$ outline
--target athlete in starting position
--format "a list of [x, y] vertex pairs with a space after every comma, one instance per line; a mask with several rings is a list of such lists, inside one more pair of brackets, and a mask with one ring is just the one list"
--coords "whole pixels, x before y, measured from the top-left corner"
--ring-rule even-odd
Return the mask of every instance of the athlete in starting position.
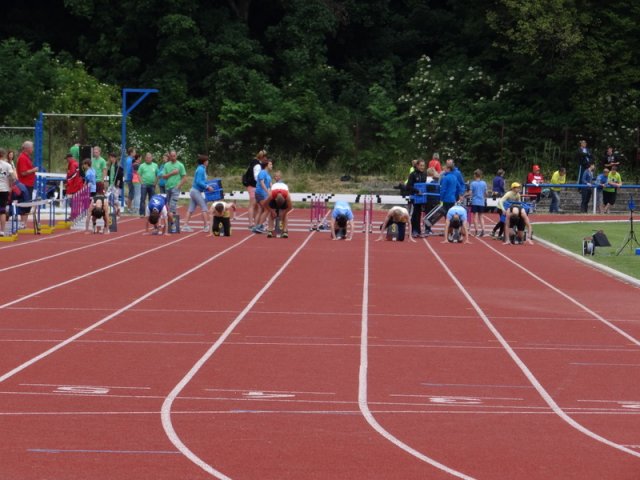
[[97, 233], [108, 234], [109, 232], [110, 219], [109, 212], [109, 205], [104, 195], [95, 195], [92, 199], [88, 214], [86, 219], [85, 232], [89, 233], [89, 227], [90, 221], [92, 226], [92, 232]]
[[150, 225], [153, 229], [152, 234], [161, 235], [166, 233], [167, 223], [167, 218], [171, 224], [173, 222], [173, 218], [172, 214], [168, 212], [166, 205], [166, 199], [162, 194], [157, 194], [152, 196], [147, 205], [145, 211], [146, 218], [145, 233], [148, 233]]
[[410, 216], [408, 211], [406, 208], [398, 206], [394, 206], [389, 211], [385, 220], [381, 226], [381, 235], [377, 241], [387, 238], [387, 229], [392, 228], [397, 228], [397, 234], [396, 241], [402, 241], [407, 237], [408, 237], [410, 241], [415, 243], [415, 240], [411, 236], [406, 234], [407, 231], [410, 225]]
[[[233, 219], [236, 209], [235, 203], [230, 203], [222, 201], [216, 201], [211, 205], [209, 213], [213, 219], [212, 224], [212, 230], [209, 236], [231, 236], [231, 220]], [[222, 233], [220, 228], [221, 224], [223, 229]]]
[[455, 205], [447, 211], [445, 226], [445, 239], [443, 243], [453, 242], [454, 243], [460, 242], [461, 243], [470, 243], [469, 238], [467, 220], [467, 212], [466, 208], [459, 205]]
[[334, 240], [344, 239], [349, 241], [353, 239], [354, 225], [354, 216], [349, 204], [345, 201], [336, 201], [332, 212], [330, 220], [331, 238]]
[[268, 218], [268, 222], [267, 237], [272, 239], [273, 235], [275, 219], [279, 217], [280, 221], [281, 238], [288, 238], [288, 216], [292, 209], [292, 202], [288, 187], [285, 183], [281, 181], [281, 174], [278, 170], [273, 176], [277, 181], [271, 185], [271, 189], [266, 199], [262, 201], [261, 206], [267, 212]]

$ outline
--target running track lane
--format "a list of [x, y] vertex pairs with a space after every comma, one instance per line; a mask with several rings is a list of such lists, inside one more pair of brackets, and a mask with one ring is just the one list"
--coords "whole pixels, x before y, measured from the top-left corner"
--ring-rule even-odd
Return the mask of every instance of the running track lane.
[[[425, 471], [432, 473], [431, 478], [447, 478], [421, 464], [390, 444], [367, 425], [357, 408], [360, 321], [362, 277], [362, 235], [351, 242], [332, 242], [326, 235], [315, 234], [311, 240], [244, 317], [239, 316], [234, 339], [223, 343], [185, 386], [172, 406], [183, 411], [193, 411], [192, 415], [171, 415], [179, 439], [219, 478], [391, 478], [401, 472], [403, 478], [424, 478]], [[276, 253], [287, 245], [280, 240], [273, 240], [272, 249]]]
[[[50, 463], [64, 454], [66, 463], [63, 467], [86, 473], [88, 467], [99, 461], [109, 462], [105, 469], [109, 478], [113, 478], [112, 472], [120, 468], [128, 472], [133, 463], [144, 463], [155, 454], [172, 455], [170, 450], [159, 450], [153, 444], [147, 448], [139, 448], [146, 443], [139, 436], [153, 435], [154, 427], [159, 428], [159, 417], [148, 429], [143, 429], [143, 420], [135, 421], [136, 432], [122, 431], [123, 416], [101, 416], [100, 412], [127, 411], [127, 407], [121, 404], [123, 398], [129, 396], [136, 406], [131, 417], [137, 420], [136, 413], [143, 415], [155, 409], [148, 404], [164, 397], [154, 395], [154, 388], [163, 376], [175, 369], [182, 374], [186, 367], [181, 364], [172, 365], [176, 358], [189, 358], [188, 353], [194, 350], [194, 341], [184, 342], [184, 319], [173, 325], [176, 345], [163, 346], [157, 341], [142, 342], [139, 335], [146, 330], [156, 335], [162, 332], [162, 320], [175, 320], [175, 315], [167, 319], [159, 318], [156, 311], [151, 318], [146, 315], [152, 308], [144, 308], [145, 315], [135, 314], [131, 322], [123, 315], [106, 326], [118, 326], [117, 330], [108, 333], [110, 337], [121, 335], [135, 322], [136, 328], [130, 333], [136, 337], [136, 341], [124, 342], [109, 341], [102, 343], [88, 335], [86, 339], [75, 342], [55, 354], [55, 361], [43, 361], [33, 366], [23, 374], [37, 377], [19, 385], [24, 397], [31, 396], [36, 412], [46, 400], [47, 408], [51, 409], [51, 397], [63, 402], [60, 411], [79, 412], [70, 416], [76, 419], [75, 435], [46, 439], [55, 446], [27, 450], [42, 464], [42, 470], [52, 468]], [[215, 265], [194, 273], [195, 277], [182, 290], [170, 288], [166, 299], [168, 303], [174, 298], [190, 294], [203, 300], [201, 309], [206, 312], [213, 303], [224, 311], [227, 297], [236, 303], [247, 291], [237, 286], [242, 282], [250, 289], [252, 282], [237, 265], [238, 257], [254, 265], [265, 255], [265, 248], [256, 248], [255, 241], [251, 249], [236, 254], [228, 265]], [[92, 415], [109, 419], [113, 434], [96, 439], [95, 429], [89, 427], [83, 435], [76, 430], [83, 421], [93, 425]], [[211, 279], [220, 276], [221, 272], [233, 272], [228, 277], [228, 288], [221, 288], [221, 297], [212, 297]], [[164, 468], [154, 479], [166, 474], [168, 478], [176, 478], [176, 468], [184, 470], [184, 459], [179, 459], [173, 469]], [[80, 385], [103, 386], [110, 394], [83, 394]], [[68, 417], [47, 417], [53, 425], [49, 431], [66, 431], [55, 426], [68, 422]], [[261, 263], [278, 265], [283, 261], [278, 255]], [[178, 348], [182, 354], [175, 356], [167, 356], [167, 348]], [[131, 371], [131, 364], [139, 364], [137, 370]], [[67, 395], [63, 394], [65, 387], [73, 390]], [[144, 379], [151, 379], [152, 386], [145, 384]], [[131, 375], [139, 372], [139, 382]], [[90, 474], [97, 479], [99, 471]], [[46, 455], [52, 451], [65, 453]], [[229, 239], [215, 240], [221, 244]], [[82, 416], [88, 411], [97, 413]], [[171, 339], [171, 331], [164, 334]], [[257, 275], [256, 282], [264, 281]], [[113, 436], [122, 438], [118, 443]], [[148, 359], [143, 363], [136, 359]], [[60, 370], [60, 365], [69, 366]]]
[[[185, 322], [175, 314], [164, 318], [148, 308], [142, 312], [124, 312], [104, 325], [102, 329], [113, 326], [115, 330], [107, 335], [122, 339], [101, 341], [102, 332], [96, 332], [98, 339], [88, 334], [5, 382], [3, 398], [9, 402], [14, 398], [19, 398], [19, 405], [10, 404], [25, 415], [3, 416], [4, 423], [13, 426], [17, 421], [21, 428], [6, 428], [19, 434], [17, 438], [7, 440], [6, 446], [11, 449], [16, 462], [6, 466], [20, 473], [26, 464], [31, 466], [30, 474], [19, 474], [20, 478], [39, 478], [60, 468], [61, 475], [76, 471], [79, 478], [125, 478], [130, 471], [143, 468], [149, 473], [151, 462], [163, 458], [152, 478], [177, 478], [193, 466], [168, 445], [159, 421], [159, 410], [166, 391], [161, 387], [163, 378], [171, 378], [170, 373], [174, 368], [181, 374], [187, 366], [180, 363], [185, 358], [190, 365], [192, 355], [207, 342], [206, 334], [211, 335], [210, 322], [201, 322], [202, 333], [194, 332], [189, 337], [181, 333]], [[200, 294], [202, 299], [212, 288], [205, 282], [216, 273], [215, 267], [208, 270], [204, 267], [201, 278], [193, 279], [191, 273], [178, 295]], [[155, 303], [163, 303], [161, 295], [170, 303], [173, 289], [180, 281], [159, 292]], [[257, 261], [261, 251], [248, 249], [242, 254], [249, 261]], [[178, 331], [171, 331], [171, 322], [175, 317], [180, 321], [172, 327]], [[123, 335], [128, 328], [130, 341], [125, 341]], [[242, 276], [242, 270], [235, 269], [238, 281]], [[219, 246], [234, 245], [229, 242], [217, 242]], [[95, 428], [99, 421], [105, 422], [102, 429]], [[158, 341], [158, 334], [163, 334], [164, 342]], [[55, 415], [56, 411], [69, 413], [69, 415]], [[44, 438], [39, 432], [52, 432]], [[31, 423], [31, 435], [25, 435]], [[213, 245], [210, 240], [200, 246]], [[198, 478], [199, 472], [188, 477]], [[147, 338], [140, 336], [147, 331]], [[168, 355], [169, 350], [177, 355]]]
[[[514, 416], [519, 409], [529, 408], [530, 412], [523, 412], [524, 416], [531, 419], [534, 430], [527, 434], [515, 427], [517, 420], [502, 426], [496, 425], [492, 428], [500, 438], [495, 438], [486, 431], [478, 429], [476, 420], [472, 424], [472, 432], [483, 432], [477, 440], [477, 451], [468, 455], [473, 462], [480, 464], [483, 457], [480, 452], [485, 451], [484, 456], [491, 459], [488, 463], [500, 466], [501, 472], [491, 472], [490, 479], [500, 475], [509, 475], [504, 478], [518, 478], [516, 473], [504, 469], [510, 462], [500, 457], [504, 454], [514, 455], [514, 468], [522, 468], [523, 478], [635, 478], [638, 471], [638, 459], [618, 452], [574, 431], [567, 431], [570, 427], [549, 415], [536, 415], [538, 406], [524, 395], [517, 395], [518, 391], [527, 391], [526, 385], [509, 379], [483, 381], [483, 375], [505, 375], [509, 368], [494, 366], [484, 355], [464, 363], [464, 356], [459, 355], [452, 360], [438, 359], [433, 379], [421, 383], [425, 390], [421, 392], [409, 392], [408, 387], [400, 394], [424, 399], [441, 407], [451, 407], [455, 410], [473, 409], [475, 403], [478, 412], [492, 409], [491, 401], [516, 402], [525, 402], [522, 407], [505, 408], [507, 414], [512, 409]], [[434, 242], [435, 248], [456, 275], [468, 280], [473, 280], [473, 285], [477, 290], [486, 293], [485, 300], [501, 307], [502, 311], [494, 313], [504, 322], [513, 323], [513, 319], [524, 313], [519, 311], [517, 302], [510, 302], [512, 292], [524, 289], [526, 294], [534, 290], [530, 283], [522, 287], [522, 279], [508, 269], [504, 269], [500, 284], [489, 285], [484, 276], [477, 276], [478, 272], [487, 272], [489, 264], [496, 269], [495, 259], [477, 250], [480, 245], [440, 245]], [[418, 270], [428, 272], [425, 290], [441, 298], [446, 298], [447, 308], [459, 308], [461, 313], [469, 307], [468, 303], [456, 296], [455, 288], [442, 288], [446, 283], [437, 274], [437, 270], [430, 267]], [[482, 345], [473, 345], [473, 339], [465, 339], [460, 345], [447, 339], [451, 334], [446, 331], [452, 328], [459, 331], [450, 320], [442, 327], [444, 337], [441, 351], [448, 340], [450, 351], [477, 349], [480, 354]], [[526, 438], [526, 449], [521, 453], [524, 457], [515, 462], [518, 445], [517, 437]], [[436, 315], [440, 311], [438, 302], [429, 302], [429, 315]], [[605, 423], [617, 423], [611, 416], [602, 415], [598, 419]], [[460, 377], [464, 367], [474, 373], [468, 378]], [[411, 345], [412, 335], [396, 339]], [[500, 440], [504, 441], [510, 438], [513, 443], [511, 447], [501, 445]], [[534, 438], [539, 438], [543, 450], [539, 453]], [[446, 365], [451, 365], [449, 375], [442, 378]], [[532, 305], [532, 298], [525, 297], [523, 305]], [[581, 413], [587, 415], [593, 413], [583, 406]], [[482, 419], [483, 415], [466, 415], [474, 419]], [[611, 336], [608, 329], [602, 333], [605, 339]], [[596, 458], [598, 465], [590, 466], [590, 460]], [[423, 424], [415, 428], [423, 431], [427, 430]], [[540, 351], [531, 352], [536, 358], [540, 357]], [[619, 407], [616, 413], [624, 415], [623, 409]], [[399, 378], [398, 374], [391, 373], [390, 378]], [[431, 349], [438, 349], [438, 345], [430, 345]], [[470, 328], [463, 328], [464, 333], [470, 332]], [[542, 454], [550, 446], [552, 451]], [[443, 319], [450, 315], [445, 310]], [[489, 446], [497, 451], [486, 451]], [[541, 294], [538, 290], [536, 298], [540, 298]], [[638, 428], [629, 430], [637, 433]], [[464, 426], [460, 421], [455, 425]], [[454, 444], [453, 440], [444, 444]], [[537, 462], [542, 457], [545, 462]], [[525, 330], [524, 335], [532, 330]]]

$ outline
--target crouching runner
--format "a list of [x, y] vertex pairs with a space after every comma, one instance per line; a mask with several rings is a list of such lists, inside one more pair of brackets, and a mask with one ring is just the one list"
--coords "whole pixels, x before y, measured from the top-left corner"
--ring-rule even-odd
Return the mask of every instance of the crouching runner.
[[109, 232], [110, 219], [109, 212], [109, 205], [104, 195], [97, 195], [92, 198], [90, 207], [89, 208], [89, 213], [86, 219], [85, 232], [89, 233], [89, 226], [91, 222], [93, 233], [97, 233], [108, 234]]
[[212, 223], [212, 230], [209, 236], [231, 236], [231, 221], [234, 217], [236, 206], [235, 204], [222, 201], [215, 201], [210, 208], [210, 214], [213, 220]]
[[171, 224], [173, 221], [173, 216], [168, 211], [166, 205], [166, 199], [163, 195], [157, 194], [152, 196], [145, 209], [146, 220], [145, 229], [145, 233], [148, 233], [150, 225], [153, 229], [152, 234], [158, 235], [162, 235], [166, 233], [167, 223], [167, 218]]
[[351, 241], [353, 237], [354, 227], [354, 219], [352, 211], [348, 202], [344, 201], [336, 201], [330, 218], [331, 238], [335, 240], [343, 239]]
[[452, 243], [470, 243], [468, 234], [467, 213], [467, 209], [464, 207], [459, 205], [455, 205], [447, 211], [445, 226], [445, 239], [443, 243], [451, 242]]
[[407, 237], [412, 242], [416, 242], [407, 232], [410, 225], [410, 216], [408, 211], [406, 208], [398, 206], [393, 206], [389, 211], [381, 227], [381, 235], [377, 241], [385, 239], [389, 240], [402, 241]]
[[[533, 246], [532, 235], [532, 227], [527, 213], [525, 207], [521, 204], [513, 204], [507, 207], [505, 214], [506, 216], [506, 229], [504, 237], [504, 245], [515, 244], [520, 244], [527, 243]], [[526, 241], [525, 238], [525, 228], [526, 230]]]
[[[268, 222], [267, 237], [271, 239], [274, 235], [274, 225], [277, 217], [280, 219], [280, 224], [281, 238], [288, 238], [288, 216], [292, 209], [292, 202], [288, 187], [283, 181], [278, 181], [272, 184], [270, 192], [266, 199], [262, 202], [262, 206], [268, 215]], [[278, 178], [282, 175], [277, 171], [274, 177]]]

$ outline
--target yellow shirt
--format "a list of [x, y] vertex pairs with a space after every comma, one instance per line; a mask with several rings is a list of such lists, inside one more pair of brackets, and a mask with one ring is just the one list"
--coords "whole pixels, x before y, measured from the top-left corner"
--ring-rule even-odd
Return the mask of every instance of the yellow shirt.
[[[555, 171], [552, 176], [550, 183], [553, 184], [565, 184], [566, 182], [566, 172], [565, 175], [560, 175], [560, 171]], [[551, 189], [557, 192], [561, 191], [561, 188], [553, 187]]]

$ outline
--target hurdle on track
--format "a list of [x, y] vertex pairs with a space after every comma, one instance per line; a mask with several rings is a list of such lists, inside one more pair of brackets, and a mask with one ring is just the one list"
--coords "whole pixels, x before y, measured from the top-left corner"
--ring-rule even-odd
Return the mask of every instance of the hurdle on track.
[[362, 228], [363, 233], [372, 233], [373, 229], [373, 194], [368, 194], [363, 196], [363, 207]]
[[320, 230], [324, 230], [328, 228], [325, 218], [327, 214], [327, 199], [325, 195], [312, 195], [310, 203], [310, 224], [309, 231]]

